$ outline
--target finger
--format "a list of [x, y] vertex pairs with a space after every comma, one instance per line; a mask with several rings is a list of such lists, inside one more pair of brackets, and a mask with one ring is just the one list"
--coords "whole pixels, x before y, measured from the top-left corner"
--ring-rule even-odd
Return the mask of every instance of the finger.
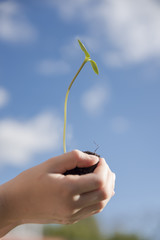
[[102, 176], [103, 174], [103, 176], [107, 176], [107, 172], [110, 171], [111, 171], [104, 158], [99, 158], [99, 162], [97, 168], [94, 170], [94, 174], [95, 173]]
[[75, 201], [75, 206], [78, 208], [86, 207], [107, 199], [109, 200], [115, 194], [114, 190], [115, 178], [115, 174], [111, 172], [107, 175], [109, 175], [108, 180], [107, 178], [106, 185], [102, 188], [89, 192], [84, 193], [80, 195], [76, 195], [74, 199]]
[[56, 157], [52, 158], [47, 161], [49, 169], [51, 170], [51, 169], [55, 171], [53, 172], [63, 173], [67, 171], [68, 170], [72, 169], [76, 167], [89, 167], [95, 164], [99, 161], [99, 159], [98, 157], [94, 155], [90, 155], [85, 153], [78, 150], [74, 150], [70, 152], [68, 152], [66, 153]]
[[79, 211], [74, 214], [73, 213], [72, 219], [73, 221], [77, 221], [81, 219], [83, 219], [97, 213], [101, 212], [103, 210], [107, 203], [107, 201], [102, 201], [98, 203], [92, 205], [79, 210]]
[[115, 177], [114, 179], [115, 175], [115, 174], [111, 172], [110, 171], [107, 179], [107, 186], [106, 186], [108, 193], [108, 198], [111, 198], [114, 194], [114, 181]]
[[82, 176], [76, 175], [69, 175], [65, 176], [64, 182], [65, 180], [66, 184], [70, 189], [73, 196], [78, 195], [80, 195], [84, 193], [91, 192], [98, 189], [101, 184], [101, 182], [100, 184], [101, 179], [99, 180], [95, 174], [91, 173], [90, 174], [80, 175]]
[[[112, 191], [112, 195], [114, 195], [115, 181], [116, 177], [115, 173], [112, 172], [109, 167], [105, 161], [105, 159], [101, 158], [99, 162], [97, 167], [94, 172], [98, 174], [99, 176], [100, 174], [103, 179], [104, 177], [104, 186], [102, 187], [104, 187], [106, 183], [108, 187], [109, 185], [108, 190], [111, 191]], [[105, 180], [106, 177], [106, 182]]]
[[84, 208], [97, 203], [101, 201], [103, 201], [110, 197], [107, 194], [106, 189], [100, 189], [102, 190], [91, 191], [93, 192], [86, 193], [79, 195], [74, 196], [73, 201], [74, 199], [74, 204], [77, 209]]
[[69, 180], [72, 180], [72, 185], [75, 190], [74, 194], [81, 194], [89, 192], [103, 188], [106, 184], [107, 177], [110, 170], [104, 159], [101, 159], [100, 157], [98, 165], [94, 172], [89, 174], [79, 176], [75, 176], [75, 179], [72, 175], [65, 176], [69, 178]]

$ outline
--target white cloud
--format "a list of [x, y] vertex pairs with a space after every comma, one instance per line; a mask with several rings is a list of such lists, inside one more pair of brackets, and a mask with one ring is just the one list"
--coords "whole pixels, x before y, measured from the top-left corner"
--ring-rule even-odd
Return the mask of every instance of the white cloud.
[[116, 66], [122, 66], [127, 63], [133, 63], [142, 62], [152, 58], [160, 57], [160, 33], [159, 29], [160, 23], [160, 2], [155, 0], [116, 0], [106, 0], [94, 1], [88, 0], [84, 1], [78, 0], [77, 1], [71, 0], [68, 1], [62, 0], [57, 1], [49, 0], [53, 6], [57, 8], [62, 18], [66, 20], [76, 20], [84, 23], [85, 28], [84, 30], [83, 37], [90, 46], [101, 55], [104, 63]]
[[57, 116], [48, 112], [49, 113], [43, 113], [27, 121], [18, 121], [14, 119], [8, 119], [0, 120], [0, 165], [7, 163], [15, 165], [22, 165], [31, 160], [34, 156], [36, 154], [42, 153], [47, 151], [51, 151], [58, 150], [62, 145], [62, 135], [63, 123], [61, 119]]
[[102, 112], [103, 110], [103, 109], [108, 102], [110, 98], [110, 92], [108, 88], [100, 85], [96, 85], [94, 86], [83, 94], [81, 100], [82, 105], [85, 110], [90, 114], [92, 115], [96, 115]]
[[118, 134], [122, 134], [127, 132], [128, 131], [130, 126], [129, 122], [125, 117], [120, 116], [116, 117], [113, 119], [112, 118], [111, 127], [113, 131], [114, 132]]
[[59, 74], [65, 74], [69, 72], [70, 71], [70, 67], [68, 63], [62, 60], [54, 60], [50, 59], [46, 59], [41, 61], [37, 64], [37, 71], [41, 74], [46, 75], [50, 76], [48, 75]]
[[142, 62], [148, 59], [155, 57], [160, 56], [160, 34], [159, 30], [160, 20], [160, 2], [153, 0], [154, 1], [146, 0], [134, 0], [136, 1], [120, 0], [121, 1], [112, 0], [109, 7], [106, 15], [104, 14], [104, 18], [108, 31], [108, 35], [113, 44], [113, 49], [109, 55], [109, 57], [106, 56], [106, 60], [110, 61], [110, 56], [113, 61], [113, 56], [115, 59], [115, 64], [118, 62]]
[[10, 42], [26, 42], [34, 40], [36, 36], [36, 31], [33, 27], [28, 21], [25, 17], [24, 14], [22, 7], [16, 2], [15, 1], [11, 1], [7, 0], [9, 1], [1, 1], [0, 4], [0, 40], [2, 40]]
[[0, 88], [0, 108], [4, 107], [9, 101], [9, 94], [7, 90], [1, 87]]

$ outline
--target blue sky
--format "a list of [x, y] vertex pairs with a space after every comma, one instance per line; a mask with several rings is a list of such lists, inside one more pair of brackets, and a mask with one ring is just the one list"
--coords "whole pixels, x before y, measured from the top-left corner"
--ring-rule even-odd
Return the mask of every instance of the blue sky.
[[[78, 37], [85, 45], [90, 53], [92, 59], [96, 61], [99, 68], [99, 76], [95, 75], [89, 63], [87, 63], [77, 79], [69, 95], [68, 106], [67, 131], [67, 150], [77, 149], [94, 151], [99, 144], [98, 153], [104, 157], [117, 176], [116, 194], [113, 200], [103, 212], [98, 215], [98, 219], [103, 228], [116, 228], [140, 231], [150, 227], [148, 231], [154, 232], [158, 223], [158, 217], [160, 210], [159, 172], [160, 166], [159, 160], [160, 152], [160, 112], [159, 108], [160, 98], [160, 35], [159, 31], [160, 19], [160, 5], [158, 1], [141, 0], [129, 1], [125, 0], [75, 1], [55, 0], [39, 1], [0, 1], [0, 182], [2, 183], [9, 180], [25, 169], [40, 163], [53, 156], [63, 153], [62, 139], [63, 125], [63, 109], [65, 94], [69, 84], [84, 59], [84, 54], [80, 49], [77, 41]], [[150, 216], [150, 223], [142, 224], [144, 216]]]

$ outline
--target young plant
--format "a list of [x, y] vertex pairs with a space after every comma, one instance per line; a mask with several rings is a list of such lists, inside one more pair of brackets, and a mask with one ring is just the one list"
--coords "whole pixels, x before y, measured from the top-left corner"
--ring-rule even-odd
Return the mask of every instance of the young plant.
[[66, 150], [66, 129], [67, 113], [67, 106], [68, 96], [71, 88], [75, 80], [84, 66], [87, 62], [90, 62], [93, 69], [96, 74], [98, 74], [99, 73], [97, 65], [95, 61], [94, 61], [90, 58], [90, 54], [88, 52], [85, 47], [79, 39], [78, 42], [80, 46], [80, 47], [85, 54], [85, 58], [82, 64], [74, 77], [69, 86], [65, 97], [64, 110], [64, 123], [63, 140], [63, 149], [65, 154]]

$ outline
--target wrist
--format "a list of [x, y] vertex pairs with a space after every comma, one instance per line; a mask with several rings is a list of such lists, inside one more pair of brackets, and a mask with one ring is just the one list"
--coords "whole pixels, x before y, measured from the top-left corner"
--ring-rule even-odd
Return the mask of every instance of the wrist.
[[4, 235], [15, 227], [19, 225], [20, 225], [20, 221], [18, 220], [18, 216], [14, 213], [16, 213], [16, 206], [14, 206], [14, 202], [11, 195], [10, 194], [10, 182], [8, 182], [0, 186], [0, 236], [4, 236]]

